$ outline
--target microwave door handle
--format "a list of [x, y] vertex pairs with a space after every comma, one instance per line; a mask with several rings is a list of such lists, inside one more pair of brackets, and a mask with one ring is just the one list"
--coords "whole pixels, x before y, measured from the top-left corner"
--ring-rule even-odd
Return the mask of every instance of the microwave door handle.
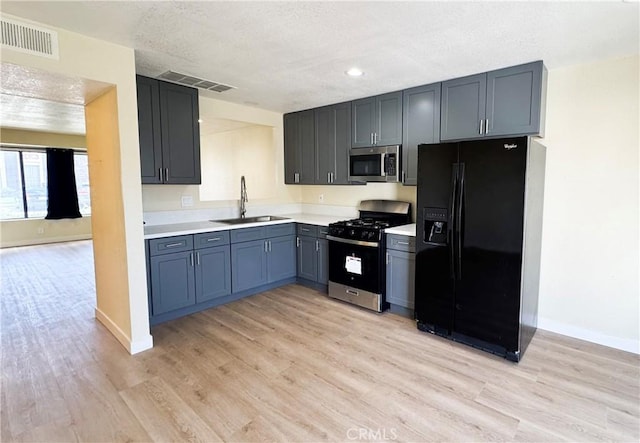
[[387, 158], [388, 154], [383, 154], [380, 156], [381, 160], [381, 175], [382, 177], [386, 176], [386, 172]]

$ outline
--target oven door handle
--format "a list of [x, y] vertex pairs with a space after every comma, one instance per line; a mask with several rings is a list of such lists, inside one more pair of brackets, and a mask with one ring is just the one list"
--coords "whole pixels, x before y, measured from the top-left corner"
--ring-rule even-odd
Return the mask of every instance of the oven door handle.
[[329, 240], [338, 242], [343, 243], [355, 245], [369, 247], [378, 247], [380, 243], [376, 242], [370, 242], [358, 240], [348, 239], [328, 235], [325, 237]]

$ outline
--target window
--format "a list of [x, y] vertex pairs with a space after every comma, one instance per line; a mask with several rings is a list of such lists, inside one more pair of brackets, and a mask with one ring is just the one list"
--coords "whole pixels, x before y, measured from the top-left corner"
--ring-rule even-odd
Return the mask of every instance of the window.
[[[47, 214], [48, 191], [47, 186], [47, 158], [45, 149], [13, 149], [2, 148], [0, 152], [0, 220], [27, 218], [44, 218]], [[91, 215], [89, 188], [87, 155], [83, 152], [74, 152], [74, 158], [75, 178], [81, 215]]]

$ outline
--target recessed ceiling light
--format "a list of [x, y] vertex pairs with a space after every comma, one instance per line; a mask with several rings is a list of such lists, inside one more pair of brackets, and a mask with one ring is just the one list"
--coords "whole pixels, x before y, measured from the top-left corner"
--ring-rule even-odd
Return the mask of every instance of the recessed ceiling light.
[[348, 76], [355, 77], [359, 77], [365, 74], [364, 73], [364, 72], [358, 68], [356, 68], [354, 67], [345, 72]]

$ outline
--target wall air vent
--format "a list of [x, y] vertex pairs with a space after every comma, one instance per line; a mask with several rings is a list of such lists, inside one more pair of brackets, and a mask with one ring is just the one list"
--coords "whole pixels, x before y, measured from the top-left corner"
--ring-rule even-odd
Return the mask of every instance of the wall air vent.
[[236, 89], [236, 87], [211, 81], [184, 74], [179, 73], [172, 71], [167, 71], [157, 77], [159, 79], [165, 80], [176, 83], [192, 87], [213, 91], [220, 93], [233, 89]]
[[5, 17], [0, 17], [1, 37], [1, 41], [2, 47], [12, 49], [17, 51], [48, 58], [59, 59], [58, 37], [57, 32], [38, 26]]

